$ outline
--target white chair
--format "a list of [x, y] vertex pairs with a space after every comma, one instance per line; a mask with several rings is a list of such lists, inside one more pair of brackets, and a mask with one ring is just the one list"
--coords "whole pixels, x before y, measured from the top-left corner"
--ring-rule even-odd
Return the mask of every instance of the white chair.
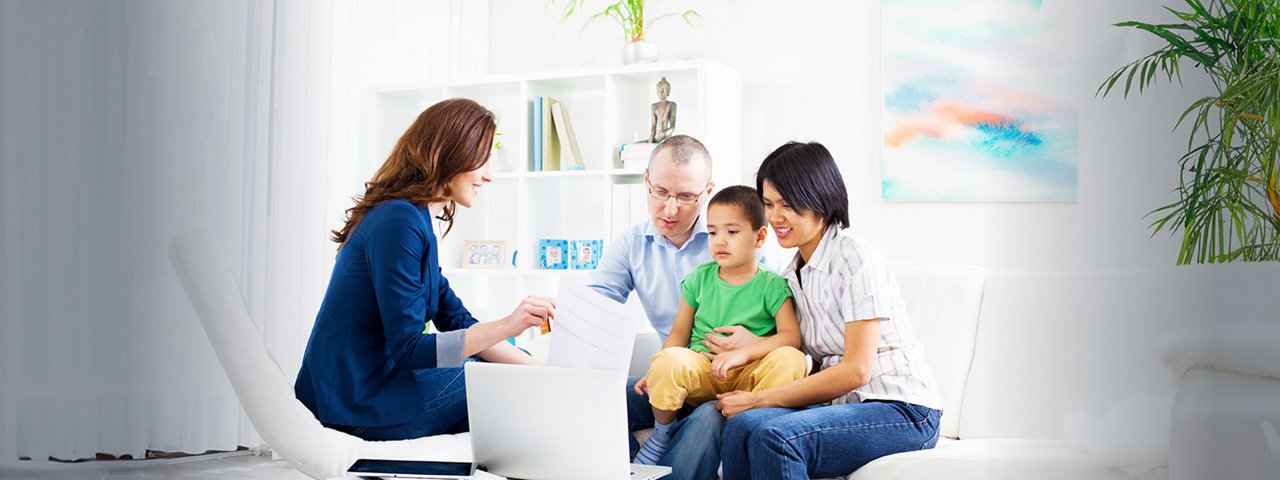
[[469, 434], [436, 436], [404, 441], [370, 442], [324, 427], [304, 405], [295, 398], [293, 387], [267, 349], [258, 330], [249, 314], [235, 276], [224, 261], [222, 251], [210, 235], [204, 232], [180, 234], [174, 238], [169, 251], [171, 264], [229, 379], [242, 406], [254, 427], [274, 452], [306, 475], [318, 479], [344, 477], [346, 468], [359, 458], [415, 459], [449, 461], [471, 461]]

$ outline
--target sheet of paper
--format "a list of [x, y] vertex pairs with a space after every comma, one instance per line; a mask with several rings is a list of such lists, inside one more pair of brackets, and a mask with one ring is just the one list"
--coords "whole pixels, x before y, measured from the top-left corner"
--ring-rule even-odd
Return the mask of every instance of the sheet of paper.
[[629, 311], [624, 305], [600, 294], [586, 286], [583, 280], [563, 276], [560, 284], [555, 317], [552, 321], [551, 343], [548, 355], [548, 366], [628, 372], [636, 334], [634, 321]]

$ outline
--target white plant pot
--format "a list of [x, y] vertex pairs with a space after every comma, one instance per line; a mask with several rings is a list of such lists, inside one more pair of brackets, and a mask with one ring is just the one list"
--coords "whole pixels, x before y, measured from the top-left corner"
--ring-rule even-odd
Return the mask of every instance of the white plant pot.
[[635, 41], [624, 46], [623, 57], [624, 64], [628, 64], [653, 63], [659, 61], [659, 51], [657, 45], [644, 41]]

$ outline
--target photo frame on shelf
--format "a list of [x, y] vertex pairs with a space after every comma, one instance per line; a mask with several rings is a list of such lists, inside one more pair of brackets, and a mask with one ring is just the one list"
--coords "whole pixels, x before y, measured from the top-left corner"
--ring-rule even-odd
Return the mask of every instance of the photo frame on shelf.
[[507, 264], [507, 252], [506, 241], [500, 240], [466, 240], [464, 244], [463, 261], [463, 268], [504, 268]]
[[561, 239], [541, 239], [539, 242], [539, 260], [538, 264], [540, 269], [567, 269], [569, 264], [569, 241]]
[[577, 270], [593, 270], [597, 268], [602, 252], [603, 240], [572, 240], [570, 243], [570, 268]]

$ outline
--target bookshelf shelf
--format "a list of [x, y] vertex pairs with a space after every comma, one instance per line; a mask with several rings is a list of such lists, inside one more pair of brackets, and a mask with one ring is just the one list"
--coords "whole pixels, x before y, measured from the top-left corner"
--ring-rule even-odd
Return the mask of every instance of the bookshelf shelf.
[[[670, 99], [680, 106], [675, 132], [694, 136], [706, 144], [716, 160], [715, 181], [718, 186], [740, 183], [741, 119], [741, 80], [736, 71], [710, 60], [675, 62], [473, 78], [444, 83], [411, 82], [368, 87], [361, 92], [359, 144], [362, 171], [375, 171], [399, 137], [422, 110], [443, 99], [461, 97], [473, 99], [495, 112], [503, 146], [491, 161], [494, 181], [485, 187], [473, 208], [458, 211], [452, 233], [440, 240], [440, 264], [455, 291], [479, 319], [506, 316], [526, 294], [555, 295], [560, 277], [587, 277], [587, 270], [543, 270], [537, 268], [539, 239], [602, 240], [606, 249], [621, 229], [646, 218], [642, 169], [621, 168], [618, 146], [648, 138], [650, 105], [657, 100], [656, 83], [665, 76], [672, 86]], [[573, 125], [585, 170], [535, 171], [533, 157], [534, 100], [541, 95], [557, 99]], [[468, 240], [506, 240], [508, 263], [514, 254], [514, 269], [462, 269], [464, 242]]]

